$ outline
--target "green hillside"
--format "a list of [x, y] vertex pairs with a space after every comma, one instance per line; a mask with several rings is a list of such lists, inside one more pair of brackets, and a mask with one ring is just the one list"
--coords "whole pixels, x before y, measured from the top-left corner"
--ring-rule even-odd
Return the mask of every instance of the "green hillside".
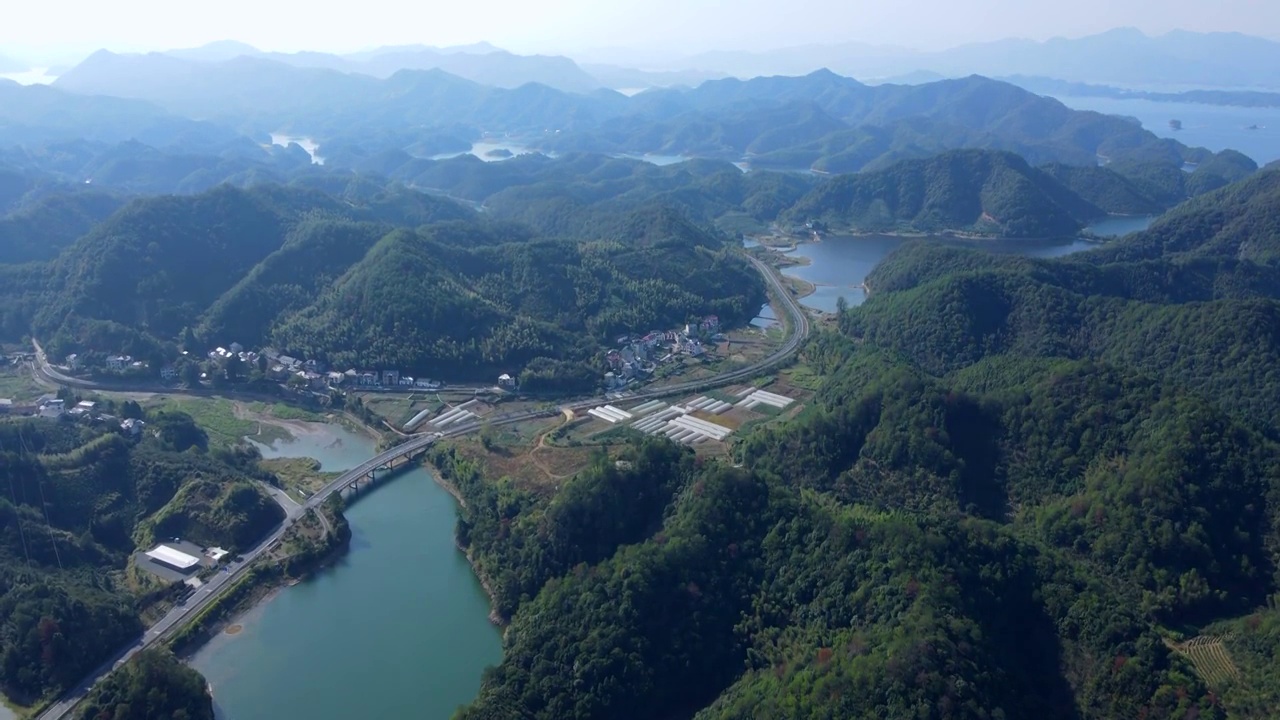
[[6, 696], [27, 704], [70, 688], [142, 631], [138, 610], [153, 602], [177, 598], [183, 589], [156, 581], [140, 587], [127, 570], [133, 552], [148, 549], [160, 537], [180, 536], [209, 546], [218, 545], [235, 551], [250, 547], [284, 519], [284, 512], [255, 482], [271, 478], [257, 468], [254, 456], [208, 447], [208, 437], [189, 417], [180, 413], [144, 413], [105, 402], [102, 411], [145, 416], [148, 432], [132, 440], [115, 427], [28, 419], [0, 422], [0, 477], [9, 491], [0, 504], [0, 685]]
[[385, 237], [312, 305], [281, 325], [272, 337], [279, 346], [327, 359], [331, 364], [398, 368], [421, 375], [475, 378], [518, 368], [538, 357], [585, 361], [613, 334], [674, 326], [695, 315], [715, 313], [728, 322], [746, 322], [765, 300], [761, 279], [743, 260], [734, 257], [718, 238], [706, 234], [672, 211], [655, 209], [631, 215], [617, 230], [595, 242], [529, 241], [520, 243], [458, 242], [453, 236], [468, 226], [441, 225], [418, 232], [397, 231]]
[[[831, 718], [1128, 717], [1267, 718], [1278, 695], [1269, 663], [1280, 657], [1275, 610], [1280, 449], [1275, 436], [1280, 289], [1266, 255], [1239, 258], [1241, 248], [1268, 247], [1272, 182], [1264, 175], [1205, 196], [1149, 230], [1092, 253], [1059, 260], [1036, 260], [916, 243], [893, 256], [871, 276], [872, 298], [811, 339], [800, 360], [822, 383], [799, 416], [751, 431], [733, 447], [734, 466], [699, 460], [662, 442], [642, 441], [622, 451], [628, 469], [603, 460], [548, 499], [481, 475], [480, 468], [446, 446], [432, 460], [467, 498], [457, 535], [495, 589], [497, 609], [511, 620], [502, 664], [485, 676], [478, 699], [458, 715], [467, 720], [496, 718], [805, 717]], [[1196, 636], [1232, 649], [1207, 671], [1186, 649]]]
[[982, 151], [953, 151], [924, 160], [902, 162], [885, 170], [838, 177], [820, 184], [797, 202], [784, 216], [796, 221], [818, 220], [836, 227], [862, 231], [906, 231], [921, 232], [962, 231], [1013, 237], [1053, 237], [1069, 235], [1105, 213], [1013, 154]]

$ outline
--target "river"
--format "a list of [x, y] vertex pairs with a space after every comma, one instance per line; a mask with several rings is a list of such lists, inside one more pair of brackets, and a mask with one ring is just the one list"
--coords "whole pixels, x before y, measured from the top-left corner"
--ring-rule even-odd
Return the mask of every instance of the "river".
[[[286, 588], [236, 621], [243, 629], [236, 634], [220, 634], [198, 651], [190, 663], [210, 681], [219, 720], [390, 718], [446, 718], [476, 695], [484, 668], [501, 662], [500, 632], [488, 620], [489, 600], [454, 543], [455, 501], [424, 469], [414, 469], [387, 482], [352, 504], [346, 514], [353, 530], [350, 551], [330, 568], [293, 587]], [[316, 457], [326, 471], [349, 469], [376, 453], [371, 439], [337, 426], [323, 426], [327, 432], [299, 434], [294, 441], [279, 443], [262, 451], [268, 457]]]
[[[860, 287], [874, 268], [895, 250], [911, 239], [887, 235], [845, 236], [834, 235], [815, 243], [802, 243], [786, 254], [799, 259], [807, 260], [807, 264], [788, 266], [781, 273], [814, 284], [814, 292], [800, 300], [804, 306], [827, 312], [835, 312], [839, 298], [844, 297], [850, 306], [861, 305], [867, 297]], [[992, 252], [1043, 258], [1061, 257], [1092, 248], [1095, 244], [1083, 240], [1053, 241], [1021, 240], [988, 240], [961, 242], [946, 238], [934, 238], [934, 242], [955, 244], [982, 249]], [[1145, 229], [1154, 220], [1152, 216], [1113, 216], [1085, 228], [1097, 235], [1114, 237]], [[752, 324], [766, 327], [773, 318], [763, 312]]]

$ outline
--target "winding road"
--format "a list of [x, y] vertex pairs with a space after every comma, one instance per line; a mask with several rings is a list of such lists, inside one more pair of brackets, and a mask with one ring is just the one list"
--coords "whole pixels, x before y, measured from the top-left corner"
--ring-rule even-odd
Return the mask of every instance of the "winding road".
[[[162, 641], [194, 619], [239, 579], [256, 560], [275, 545], [297, 517], [317, 507], [330, 496], [395, 459], [418, 452], [439, 440], [470, 434], [485, 425], [502, 426], [589, 408], [610, 402], [610, 397], [597, 397], [562, 404], [552, 409], [523, 411], [488, 417], [484, 422], [471, 422], [441, 433], [417, 436], [379, 454], [335, 479], [314, 494], [296, 511], [289, 512], [286, 520], [256, 546], [241, 555], [241, 561], [228, 564], [226, 572], [219, 572], [183, 604], [174, 608], [133, 643], [97, 669], [37, 717], [41, 720], [60, 720], [72, 712], [94, 686], [112, 671], [144, 649]], [[711, 378], [670, 385], [628, 395], [627, 400], [648, 400], [701, 391], [753, 378], [786, 362], [797, 352], [811, 328], [809, 317], [782, 281], [775, 269], [757, 258], [746, 256], [763, 276], [774, 294], [783, 305], [789, 319], [787, 339], [777, 350], [759, 361]], [[36, 343], [37, 357], [36, 370], [49, 380], [84, 387], [86, 382], [60, 374], [49, 365], [42, 348]]]

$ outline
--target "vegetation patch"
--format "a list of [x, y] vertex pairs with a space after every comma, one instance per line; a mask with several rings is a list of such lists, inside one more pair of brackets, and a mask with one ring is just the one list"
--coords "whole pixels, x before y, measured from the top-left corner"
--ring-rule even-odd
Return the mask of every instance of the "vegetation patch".
[[1201, 635], [1181, 643], [1170, 643], [1170, 647], [1191, 662], [1197, 674], [1211, 687], [1219, 688], [1231, 681], [1238, 680], [1242, 675], [1232, 660], [1224, 642], [1225, 637]]
[[276, 477], [282, 487], [294, 493], [296, 497], [306, 498], [323, 488], [331, 481], [342, 474], [338, 472], [326, 472], [321, 470], [319, 461], [309, 458], [272, 458], [260, 460], [260, 466]]
[[[249, 408], [229, 399], [220, 397], [157, 396], [145, 403], [147, 408], [161, 411], [172, 410], [188, 414], [208, 433], [211, 441], [218, 445], [225, 447], [241, 444], [246, 436], [267, 446], [278, 440], [287, 440], [293, 437], [283, 425], [271, 423], [269, 417], [262, 414], [256, 416]], [[257, 405], [265, 411], [267, 406]]]

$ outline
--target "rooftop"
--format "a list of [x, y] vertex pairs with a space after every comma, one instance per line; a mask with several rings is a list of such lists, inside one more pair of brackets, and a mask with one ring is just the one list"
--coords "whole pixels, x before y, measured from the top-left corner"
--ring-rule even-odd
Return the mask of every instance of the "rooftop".
[[157, 546], [153, 549], [145, 554], [149, 557], [159, 562], [184, 570], [191, 568], [199, 563], [199, 559], [186, 553], [162, 544]]

